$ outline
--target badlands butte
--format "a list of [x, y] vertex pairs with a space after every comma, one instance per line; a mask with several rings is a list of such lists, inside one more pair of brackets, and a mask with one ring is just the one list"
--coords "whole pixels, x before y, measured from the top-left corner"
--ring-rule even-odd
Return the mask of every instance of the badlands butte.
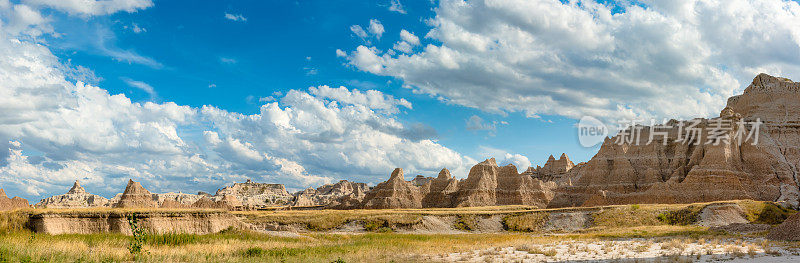
[[[459, 208], [465, 211], [480, 211], [473, 207], [494, 207], [493, 211], [508, 211], [504, 218], [486, 214], [486, 220], [466, 229], [515, 230], [513, 217], [524, 215], [527, 221], [545, 222], [557, 229], [591, 225], [604, 206], [635, 204], [681, 204], [706, 203], [701, 207], [683, 205], [682, 211], [706, 221], [719, 217], [726, 218], [722, 223], [708, 223], [709, 226], [759, 221], [757, 217], [749, 216], [753, 203], [742, 208], [738, 200], [754, 200], [784, 213], [800, 206], [800, 188], [798, 184], [798, 167], [800, 163], [800, 82], [759, 73], [741, 95], [730, 97], [718, 117], [710, 119], [670, 120], [653, 142], [648, 143], [650, 128], [642, 127], [640, 136], [633, 141], [617, 144], [620, 135], [605, 139], [596, 155], [587, 162], [575, 164], [564, 153], [558, 158], [551, 156], [543, 166], [528, 168], [521, 174], [514, 165], [499, 166], [493, 158], [480, 162], [471, 168], [466, 178], [457, 180], [445, 167], [436, 177], [417, 176], [407, 181], [401, 168], [392, 171], [389, 179], [374, 186], [345, 180], [290, 194], [283, 185], [247, 181], [222, 188], [214, 193], [152, 193], [131, 179], [123, 192], [110, 199], [89, 193], [77, 182], [64, 194], [43, 199], [31, 207], [27, 200], [18, 197], [8, 198], [0, 188], [0, 210], [27, 209], [30, 220], [25, 227], [35, 231], [56, 234], [65, 233], [130, 232], [126, 218], [130, 211], [140, 211], [149, 229], [159, 233], [184, 232], [199, 234], [215, 233], [231, 227], [266, 229], [270, 231], [290, 231], [297, 220], [315, 220], [305, 213], [292, 216], [258, 214], [250, 211], [319, 210], [320, 215], [364, 213], [377, 209], [423, 209], [430, 211], [458, 211], [445, 209]], [[760, 126], [733, 126], [720, 133], [732, 139], [743, 138], [743, 143], [707, 143], [703, 133], [687, 133], [679, 127], [709, 128], [720, 120], [750, 123], [760, 121]], [[460, 221], [464, 215], [447, 215], [442, 218], [410, 222], [433, 229], [441, 221], [445, 232], [454, 225], [471, 225]], [[795, 214], [784, 223], [790, 236], [778, 239], [800, 239], [800, 214]], [[308, 230], [342, 227], [346, 233], [349, 221], [308, 223]], [[371, 225], [367, 220], [359, 230], [390, 227], [399, 219], [385, 220], [379, 225]], [[550, 219], [566, 218], [560, 221], [530, 220], [536, 211], [548, 211]], [[778, 221], [766, 223], [777, 224], [787, 218], [787, 214]], [[271, 222], [258, 221], [271, 215]], [[326, 211], [357, 210], [332, 213]]]
[[[493, 158], [474, 165], [465, 179], [455, 179], [446, 168], [435, 177], [417, 176], [408, 182], [400, 167], [394, 170], [388, 180], [371, 188], [363, 183], [343, 181], [289, 194], [283, 185], [250, 182], [237, 183], [219, 190], [213, 195], [201, 192], [197, 194], [177, 193], [153, 194], [132, 180], [123, 192], [110, 199], [88, 193], [78, 182], [65, 194], [44, 199], [33, 206], [37, 208], [141, 207], [190, 208], [223, 208], [233, 210], [248, 210], [275, 207], [312, 207], [332, 209], [436, 208], [517, 205], [548, 208], [654, 203], [690, 203], [745, 199], [776, 202], [796, 209], [800, 203], [800, 189], [798, 185], [798, 167], [800, 163], [800, 82], [759, 73], [741, 95], [730, 97], [719, 117], [712, 119], [695, 119], [698, 128], [708, 128], [715, 120], [762, 122], [757, 133], [742, 143], [707, 144], [702, 134], [683, 133], [685, 141], [677, 141], [681, 135], [680, 126], [688, 126], [690, 121], [669, 120], [665, 136], [654, 136], [655, 141], [648, 143], [650, 128], [644, 127], [636, 141], [620, 144], [617, 137], [606, 138], [597, 154], [587, 162], [575, 164], [564, 153], [557, 159], [551, 156], [542, 167], [530, 167], [521, 175], [513, 165], [498, 166]], [[26, 200], [17, 197], [10, 199], [0, 190], [0, 208], [9, 209], [29, 206]], [[751, 134], [753, 127], [732, 125], [731, 129], [725, 131], [731, 139], [740, 134]]]

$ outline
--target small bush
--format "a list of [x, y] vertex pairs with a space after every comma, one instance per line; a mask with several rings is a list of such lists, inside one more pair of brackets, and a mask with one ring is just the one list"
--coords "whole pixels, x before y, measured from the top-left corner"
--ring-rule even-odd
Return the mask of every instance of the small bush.
[[470, 231], [477, 230], [477, 220], [475, 216], [473, 215], [458, 215], [454, 224], [453, 227], [458, 230], [466, 231]]
[[689, 225], [695, 223], [699, 218], [700, 211], [702, 210], [702, 207], [693, 205], [679, 210], [673, 211], [667, 211], [662, 213], [657, 216], [658, 220], [664, 223], [672, 225]]
[[385, 228], [389, 228], [388, 222], [384, 220], [376, 219], [366, 219], [362, 221], [363, 228], [367, 231], [377, 231], [380, 229]]
[[504, 228], [509, 231], [530, 232], [534, 232], [538, 231], [542, 228], [549, 218], [549, 214], [545, 212], [535, 212], [531, 213], [517, 214], [507, 216], [502, 219], [502, 221]]

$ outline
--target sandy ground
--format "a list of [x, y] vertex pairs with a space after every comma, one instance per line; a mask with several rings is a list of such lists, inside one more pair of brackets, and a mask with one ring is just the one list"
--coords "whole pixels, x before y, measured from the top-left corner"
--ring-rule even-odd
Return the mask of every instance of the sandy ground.
[[426, 256], [423, 260], [437, 262], [716, 262], [720, 261], [731, 262], [800, 262], [800, 249], [787, 247], [779, 243], [767, 242], [761, 239], [734, 239], [696, 240], [677, 238], [664, 238], [660, 239], [639, 239], [608, 241], [561, 241], [550, 244], [532, 244], [513, 247], [502, 247], [459, 253]]

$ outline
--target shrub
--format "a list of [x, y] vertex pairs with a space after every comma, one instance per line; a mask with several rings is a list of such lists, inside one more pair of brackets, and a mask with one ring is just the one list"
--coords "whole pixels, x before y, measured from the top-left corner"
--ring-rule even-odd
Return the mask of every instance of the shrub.
[[145, 241], [146, 235], [145, 229], [139, 224], [138, 216], [136, 212], [131, 214], [127, 215], [127, 220], [131, 229], [133, 235], [128, 246], [129, 253], [136, 257], [143, 252], [143, 245]]
[[545, 212], [532, 212], [534, 213], [515, 214], [504, 217], [502, 221], [504, 228], [509, 231], [530, 232], [534, 232], [540, 230], [542, 226], [546, 223], [549, 217], [549, 214]]
[[454, 224], [453, 227], [458, 230], [466, 231], [470, 231], [477, 230], [477, 220], [475, 216], [473, 215], [458, 215]]
[[667, 211], [662, 213], [657, 216], [658, 220], [664, 223], [672, 225], [689, 225], [695, 223], [699, 218], [700, 211], [702, 210], [702, 207], [693, 205], [679, 210], [673, 211]]

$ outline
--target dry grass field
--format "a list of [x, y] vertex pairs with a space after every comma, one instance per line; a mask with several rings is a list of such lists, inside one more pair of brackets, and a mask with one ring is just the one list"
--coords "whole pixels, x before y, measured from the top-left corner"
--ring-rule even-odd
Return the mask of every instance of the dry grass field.
[[[122, 262], [129, 261], [152, 262], [388, 262], [453, 261], [472, 258], [490, 261], [490, 255], [516, 255], [524, 252], [525, 257], [555, 255], [557, 244], [562, 244], [566, 254], [574, 243], [590, 247], [594, 244], [629, 247], [634, 250], [641, 246], [615, 242], [638, 240], [644, 242], [663, 241], [662, 247], [679, 244], [670, 239], [702, 241], [760, 238], [764, 233], [744, 234], [728, 233], [686, 223], [680, 220], [690, 220], [705, 204], [687, 205], [636, 205], [546, 210], [517, 206], [441, 209], [409, 209], [375, 210], [236, 211], [231, 213], [250, 223], [269, 223], [298, 224], [306, 226], [305, 230], [291, 234], [266, 231], [229, 229], [217, 234], [202, 235], [172, 234], [156, 235], [146, 234], [141, 238], [142, 252], [131, 253], [131, 245], [135, 242], [133, 237], [117, 234], [75, 234], [53, 235], [34, 233], [26, 228], [28, 213], [74, 213], [197, 212], [218, 210], [128, 210], [92, 209], [55, 210], [22, 210], [0, 213], [0, 262]], [[593, 227], [569, 233], [548, 233], [537, 230], [548, 211], [593, 211]], [[427, 215], [455, 216], [458, 233], [434, 234], [402, 233], [391, 228], [365, 227], [370, 224], [384, 226], [396, 224], [412, 224]], [[749, 201], [736, 201], [745, 211], [748, 221], [770, 223], [792, 212], [774, 208], [770, 203]], [[500, 233], [481, 233], [468, 230], [477, 216], [500, 216], [507, 229]], [[330, 231], [351, 222], [361, 222], [367, 231], [355, 234]], [[763, 246], [755, 247], [756, 241], [748, 241], [742, 247], [753, 246], [751, 253], [766, 253], [771, 250]], [[798, 244], [786, 243], [781, 247], [792, 247]], [[725, 246], [720, 245], [719, 252], [724, 253]]]

